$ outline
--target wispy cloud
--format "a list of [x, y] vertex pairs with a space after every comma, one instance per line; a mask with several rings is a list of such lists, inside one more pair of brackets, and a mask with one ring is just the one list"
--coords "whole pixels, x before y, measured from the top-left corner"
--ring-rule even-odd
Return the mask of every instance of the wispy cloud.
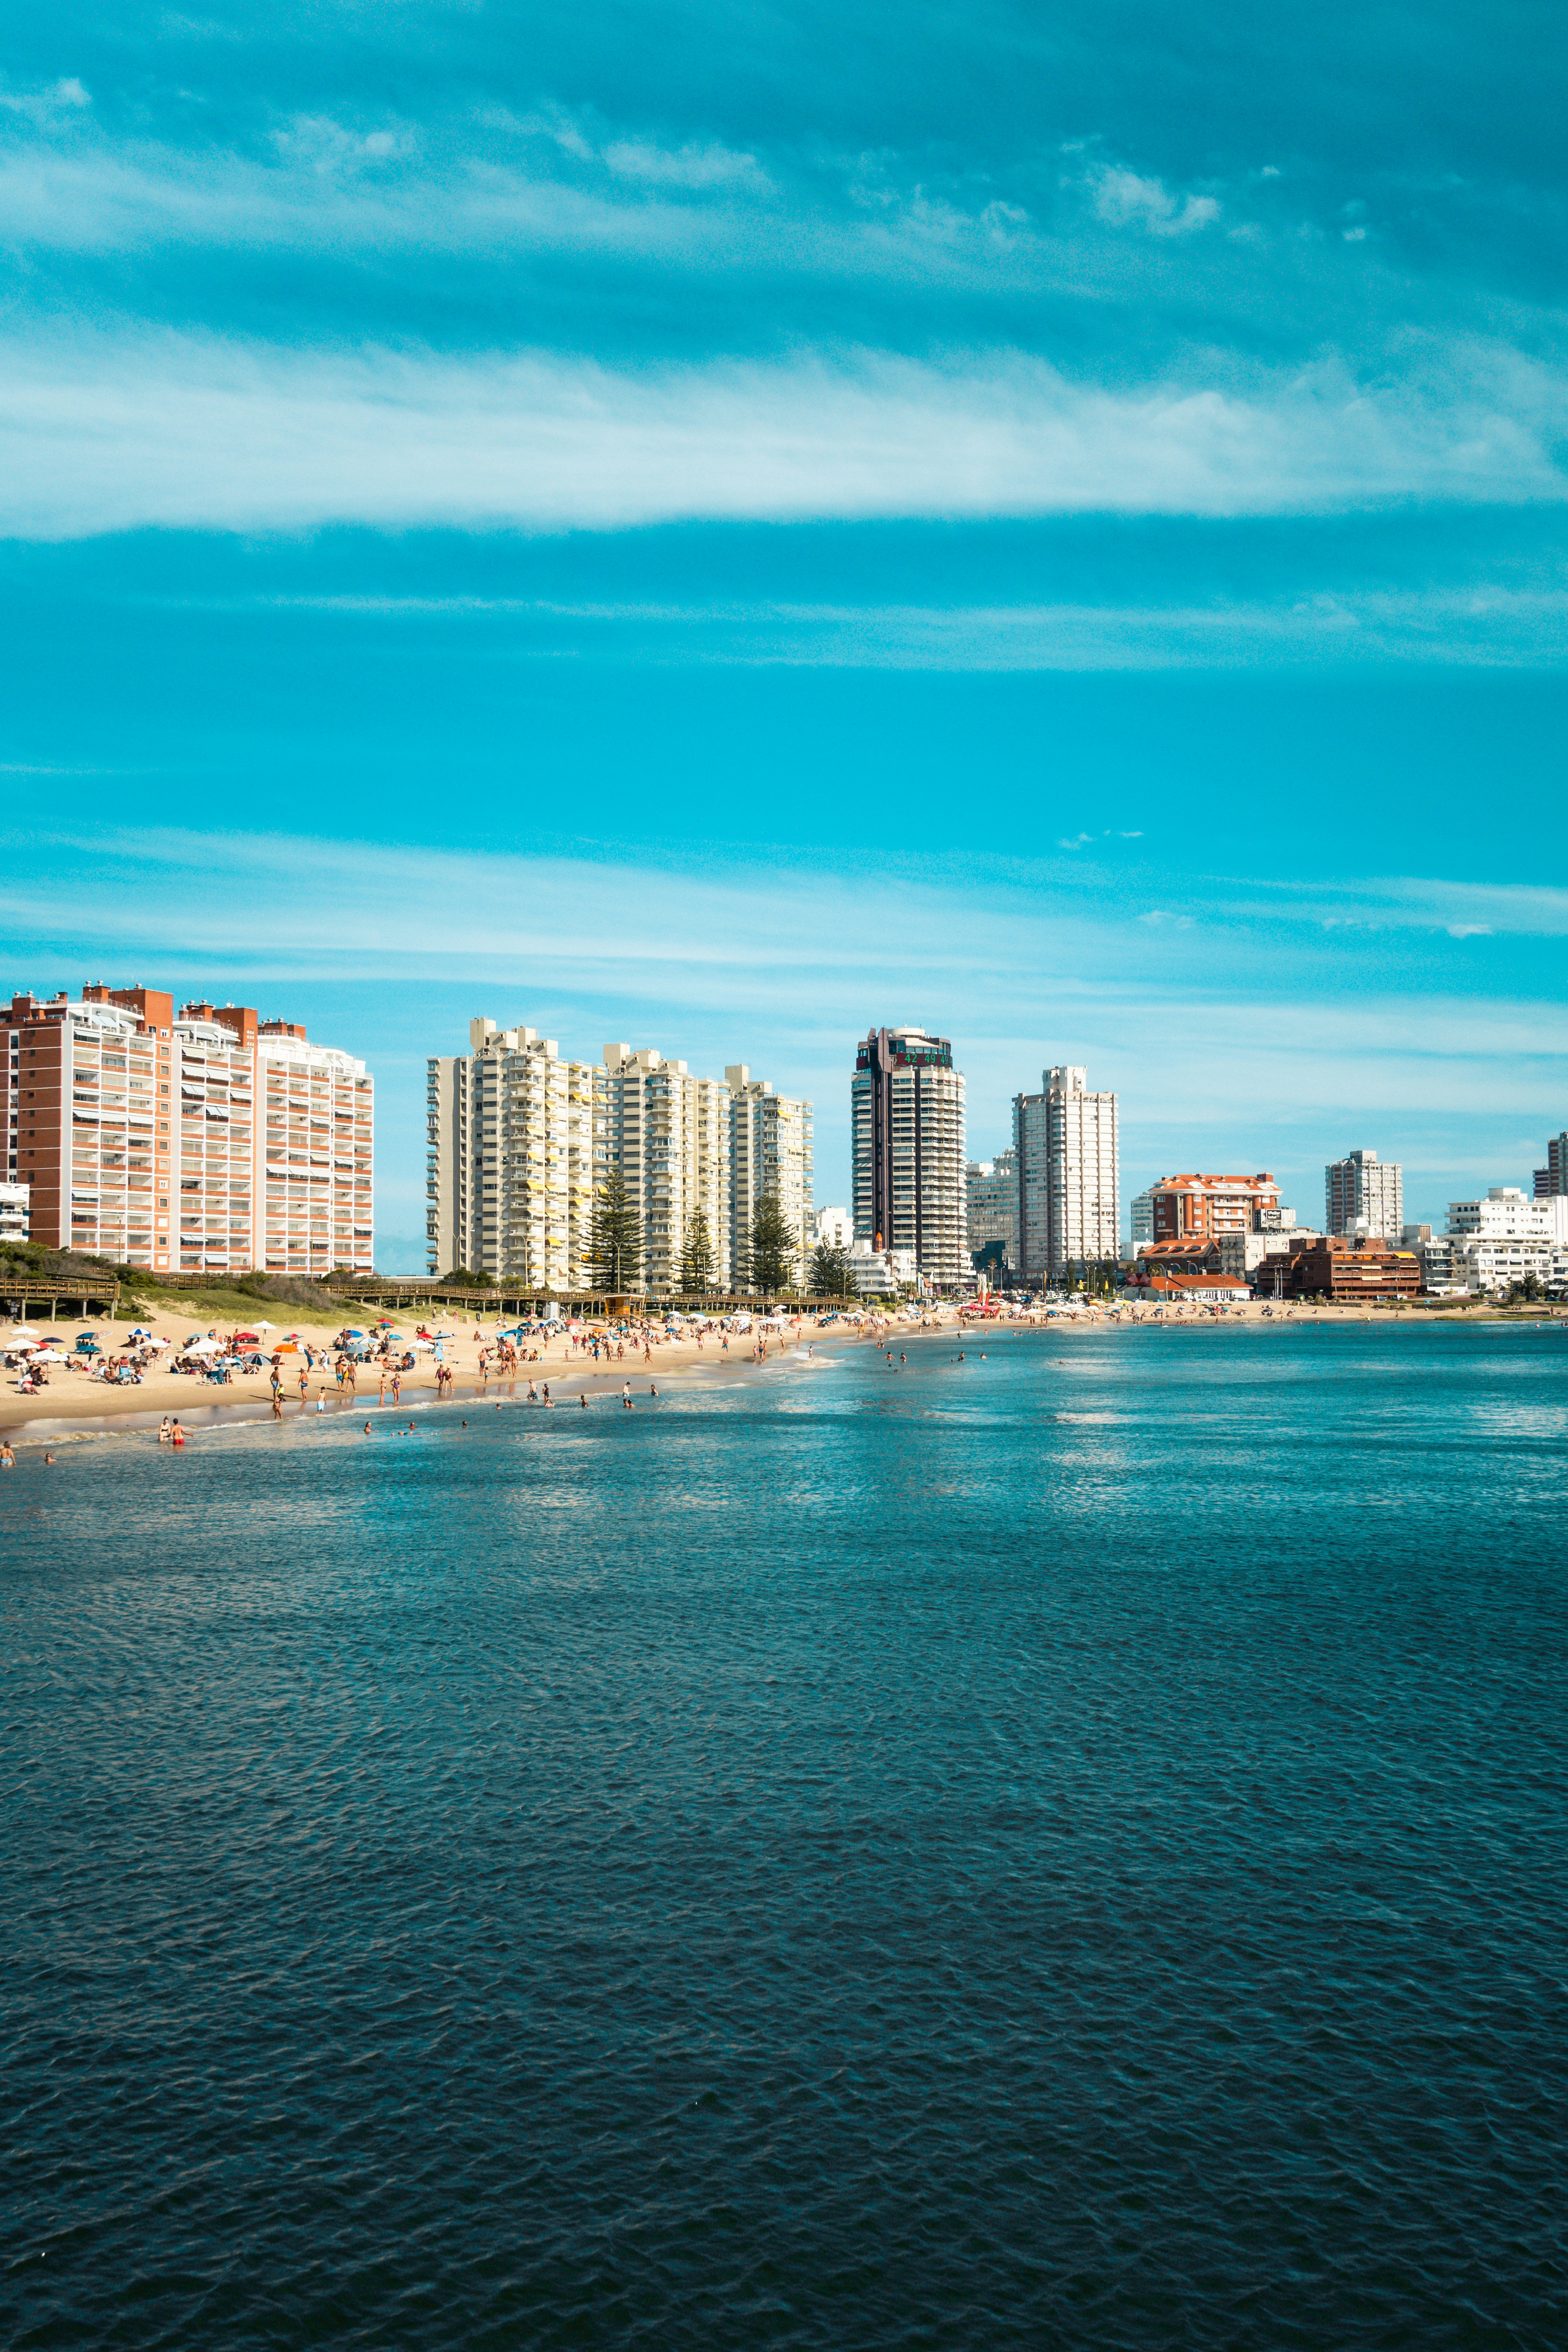
[[12, 341], [0, 383], [0, 531], [62, 536], [155, 524], [248, 530], [331, 520], [605, 529], [673, 519], [1016, 515], [1094, 510], [1228, 515], [1303, 510], [1413, 496], [1558, 499], [1567, 481], [1553, 446], [1563, 422], [1564, 389], [1540, 369], [1471, 370], [1439, 400], [1426, 384], [1363, 388], [1333, 369], [1235, 388], [1154, 386], [1123, 394], [1078, 384], [1039, 362], [1003, 351], [948, 369], [873, 352], [825, 360], [616, 371], [557, 356], [449, 358], [426, 352], [300, 352], [204, 337], [141, 333]]
[[[630, 1034], [715, 1070], [740, 1057], [816, 1099], [824, 1196], [844, 1177], [849, 1046], [870, 1019], [922, 1017], [955, 1038], [969, 1079], [971, 1136], [987, 1149], [1005, 1139], [1010, 1097], [1049, 1060], [1084, 1061], [1121, 1092], [1129, 1191], [1182, 1139], [1320, 1183], [1322, 1158], [1373, 1118], [1378, 1148], [1396, 1156], [1402, 1134], [1422, 1133], [1437, 1204], [1485, 1134], [1545, 1132], [1568, 1081], [1568, 1016], [1560, 1002], [1500, 992], [1468, 962], [1488, 941], [1447, 935], [1479, 926], [1552, 941], [1568, 936], [1568, 893], [1395, 879], [1322, 891], [1217, 880], [1173, 903], [1132, 905], [1112, 859], [1101, 887], [1069, 856], [1056, 874], [964, 859], [878, 876], [818, 858], [804, 876], [752, 855], [660, 876], [647, 857], [485, 856], [271, 836], [61, 831], [0, 857], [0, 919], [13, 958], [0, 985], [58, 985], [87, 975], [59, 967], [59, 909], [70, 906], [74, 956], [93, 969], [229, 991], [277, 1011], [364, 992], [374, 1047], [400, 1069], [458, 1039], [470, 1012], [536, 1022], [574, 1052], [595, 1053], [605, 1036]], [[422, 1141], [413, 1075], [400, 1110], [383, 1109], [383, 1172], [413, 1194]], [[1447, 982], [1401, 958], [1400, 937], [1420, 929], [1442, 942]], [[1321, 959], [1321, 921], [1364, 903], [1370, 923]], [[417, 1034], [387, 1045], [387, 991], [408, 989]], [[235, 904], [266, 906], [265, 928], [235, 927]], [[1490, 1181], [1520, 1180], [1494, 1142]]]

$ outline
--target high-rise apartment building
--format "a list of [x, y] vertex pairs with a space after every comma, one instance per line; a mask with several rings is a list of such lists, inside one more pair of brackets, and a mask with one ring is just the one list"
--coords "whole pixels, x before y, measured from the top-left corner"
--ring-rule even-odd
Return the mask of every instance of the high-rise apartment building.
[[1548, 1140], [1548, 1165], [1534, 1171], [1533, 1193], [1538, 1200], [1568, 1194], [1568, 1131], [1564, 1131]]
[[619, 1170], [642, 1228], [642, 1261], [622, 1286], [669, 1296], [681, 1287], [682, 1264], [699, 1211], [706, 1222], [716, 1289], [729, 1290], [737, 1278], [735, 1252], [764, 1192], [777, 1196], [805, 1254], [812, 1219], [813, 1117], [811, 1102], [781, 1096], [740, 1064], [729, 1068], [724, 1082], [703, 1078], [654, 1049], [608, 1044], [598, 1065], [561, 1058], [557, 1044], [528, 1027], [500, 1031], [492, 1020], [470, 1022], [468, 1055], [429, 1060], [427, 1088], [427, 1260], [433, 1273], [461, 1265], [544, 1294], [575, 1295], [595, 1287], [596, 1270], [590, 1263], [595, 1202], [611, 1170]]
[[1249, 1176], [1186, 1172], [1163, 1179], [1149, 1190], [1152, 1242], [1198, 1243], [1265, 1229], [1264, 1219], [1275, 1216], [1279, 1207], [1279, 1185], [1268, 1171]]
[[972, 1276], [966, 1236], [967, 1223], [964, 1078], [952, 1066], [952, 1043], [914, 1027], [872, 1029], [858, 1046], [851, 1089], [855, 1235], [876, 1250], [911, 1250], [920, 1275], [939, 1289], [962, 1289]]
[[977, 1263], [982, 1253], [1000, 1247], [1002, 1264], [1015, 1270], [1018, 1263], [1018, 1190], [1016, 1150], [1009, 1146], [989, 1161], [969, 1161], [966, 1168], [967, 1244], [972, 1263]]
[[609, 1163], [618, 1167], [643, 1223], [643, 1286], [653, 1294], [670, 1295], [680, 1288], [681, 1265], [696, 1211], [703, 1213], [714, 1258], [716, 1286], [726, 1290], [731, 1282], [731, 1103], [726, 1085], [690, 1075], [685, 1061], [668, 1061], [654, 1049], [605, 1045], [604, 1137]]
[[1375, 1151], [1357, 1150], [1325, 1167], [1325, 1223], [1328, 1234], [1371, 1237], [1400, 1235], [1404, 1226], [1402, 1170], [1398, 1163], [1382, 1163]]
[[1058, 1280], [1076, 1263], [1117, 1257], [1119, 1240], [1118, 1175], [1118, 1098], [1114, 1091], [1090, 1092], [1084, 1067], [1065, 1066], [1045, 1070], [1039, 1094], [1019, 1094], [1014, 1101], [1014, 1147], [1017, 1162], [1019, 1206], [1019, 1268], [1026, 1278]]
[[429, 1271], [440, 1274], [460, 1265], [543, 1292], [574, 1293], [590, 1286], [587, 1263], [595, 1179], [595, 1116], [603, 1113], [603, 1072], [591, 1064], [561, 1060], [557, 1044], [527, 1026], [500, 1031], [493, 1020], [471, 1021], [468, 1056], [432, 1057], [427, 1066], [426, 1244]]
[[1153, 1241], [1153, 1190], [1149, 1188], [1131, 1200], [1129, 1210], [1131, 1247], [1134, 1258]]
[[0, 1065], [6, 1072], [3, 1113], [15, 1136], [17, 1178], [30, 1186], [30, 1239], [156, 1270], [326, 1274], [339, 1267], [368, 1273], [374, 1265], [374, 1084], [363, 1063], [336, 1049], [311, 1045], [299, 1024], [259, 1021], [254, 1009], [193, 1002], [176, 1013], [168, 992], [92, 987], [78, 1001], [16, 996], [0, 1018]]
[[779, 1096], [769, 1083], [752, 1079], [745, 1064], [726, 1067], [725, 1081], [730, 1096], [730, 1215], [729, 1262], [736, 1286], [745, 1285], [752, 1225], [760, 1200], [770, 1195], [777, 1200], [795, 1243], [801, 1267], [811, 1244], [814, 1184], [814, 1116], [810, 1101]]

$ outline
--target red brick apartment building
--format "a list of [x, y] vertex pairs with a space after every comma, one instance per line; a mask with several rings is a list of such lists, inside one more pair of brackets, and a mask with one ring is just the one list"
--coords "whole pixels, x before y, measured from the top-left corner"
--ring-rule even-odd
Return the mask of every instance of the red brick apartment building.
[[7, 1180], [30, 1185], [30, 1239], [159, 1270], [324, 1274], [340, 1265], [368, 1272], [374, 1265], [374, 1084], [363, 1063], [336, 1049], [310, 1045], [300, 1025], [260, 1019], [253, 1009], [194, 1002], [175, 1012], [172, 995], [153, 990], [89, 986], [79, 1002], [19, 995], [0, 1011], [0, 1124]]
[[1291, 1256], [1284, 1284], [1284, 1296], [1295, 1299], [1321, 1298], [1334, 1303], [1378, 1297], [1419, 1296], [1423, 1287], [1422, 1264], [1417, 1253], [1354, 1244], [1347, 1238], [1331, 1234]]
[[1269, 1173], [1262, 1172], [1250, 1177], [1226, 1174], [1185, 1173], [1168, 1177], [1151, 1188], [1152, 1231], [1153, 1243], [1201, 1244], [1228, 1234], [1258, 1231], [1262, 1211], [1279, 1209], [1279, 1185]]

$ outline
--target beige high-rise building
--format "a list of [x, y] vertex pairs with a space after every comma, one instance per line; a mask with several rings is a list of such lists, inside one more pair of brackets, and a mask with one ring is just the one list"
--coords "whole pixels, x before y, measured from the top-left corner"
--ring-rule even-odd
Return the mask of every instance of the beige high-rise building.
[[1114, 1092], [1090, 1092], [1082, 1066], [1062, 1066], [1043, 1072], [1041, 1092], [1014, 1098], [1014, 1133], [1019, 1187], [1019, 1265], [1024, 1276], [1058, 1282], [1077, 1264], [1117, 1257], [1119, 1240], [1118, 1184], [1118, 1097]]
[[684, 1061], [668, 1061], [656, 1048], [632, 1049], [624, 1043], [605, 1045], [600, 1121], [601, 1166], [618, 1166], [642, 1223], [643, 1263], [640, 1287], [655, 1296], [673, 1296], [681, 1288], [681, 1265], [696, 1211], [700, 1210], [706, 1222], [719, 1290], [731, 1286], [731, 1105], [729, 1089], [722, 1082], [693, 1076]]
[[800, 1279], [811, 1242], [814, 1188], [814, 1119], [811, 1101], [778, 1096], [770, 1083], [752, 1079], [745, 1064], [726, 1067], [725, 1078], [731, 1099], [731, 1265], [737, 1288], [746, 1286], [752, 1223], [759, 1202], [765, 1195], [775, 1197], [796, 1240]]
[[468, 1056], [432, 1057], [427, 1066], [427, 1264], [434, 1274], [461, 1265], [542, 1294], [574, 1295], [592, 1286], [587, 1261], [595, 1179], [595, 1120], [603, 1074], [591, 1064], [561, 1059], [557, 1044], [528, 1026], [501, 1030], [489, 1018], [470, 1022]]
[[1380, 1161], [1374, 1150], [1356, 1150], [1325, 1168], [1326, 1231], [1331, 1234], [1399, 1237], [1403, 1230], [1402, 1166]]

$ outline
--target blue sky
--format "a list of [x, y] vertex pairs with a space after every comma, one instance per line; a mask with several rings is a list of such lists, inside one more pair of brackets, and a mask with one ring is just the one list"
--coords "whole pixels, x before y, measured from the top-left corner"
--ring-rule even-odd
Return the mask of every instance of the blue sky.
[[1122, 1094], [1125, 1192], [1172, 1166], [1272, 1167], [1310, 1213], [1327, 1156], [1362, 1143], [1404, 1159], [1412, 1215], [1485, 1181], [1523, 1181], [1568, 1114], [1564, 730], [1568, 568], [1563, 19], [1557, 7], [57, 7], [9, 26], [0, 62], [0, 693], [5, 986], [165, 979], [298, 1015], [378, 1070], [383, 1262], [422, 1257], [422, 1057], [458, 1044], [471, 1011], [540, 1024], [575, 1052], [626, 1036], [714, 1070], [737, 1058], [818, 1101], [819, 1199], [844, 1197], [851, 1045], [873, 1021], [917, 1019], [954, 1036], [978, 1151], [1005, 1140], [1010, 1097], [1049, 1060], [1079, 1060]]

